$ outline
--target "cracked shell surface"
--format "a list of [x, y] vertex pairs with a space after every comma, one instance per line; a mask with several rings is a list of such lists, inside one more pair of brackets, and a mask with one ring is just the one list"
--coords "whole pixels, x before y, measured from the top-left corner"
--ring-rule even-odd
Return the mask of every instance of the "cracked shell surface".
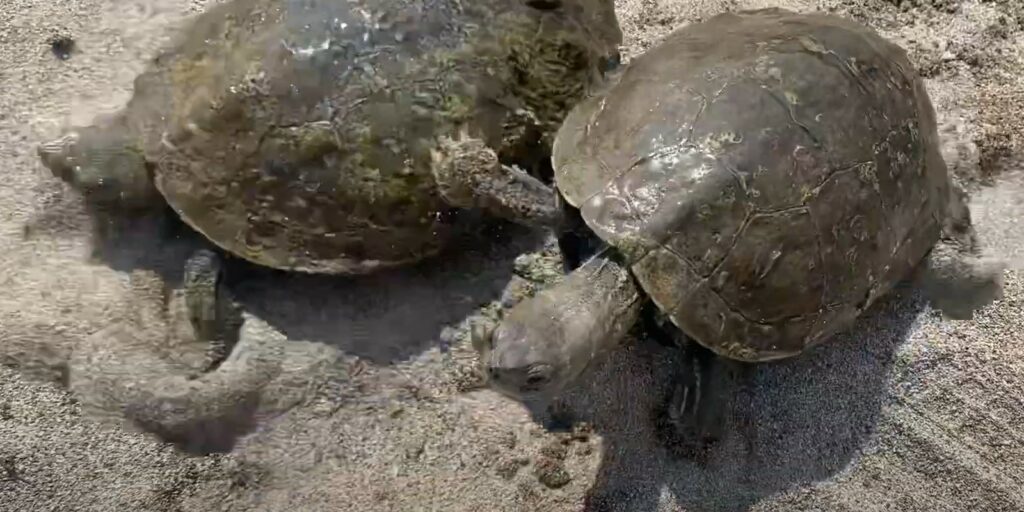
[[554, 162], [559, 189], [596, 234], [628, 256], [637, 280], [661, 310], [692, 338], [722, 356], [754, 363], [790, 357], [826, 339], [844, 327], [912, 270], [938, 240], [950, 193], [950, 181], [939, 151], [934, 109], [905, 52], [862, 25], [833, 16], [797, 14], [779, 9], [723, 14], [683, 28], [629, 64], [611, 89], [580, 104], [567, 118], [555, 141]]
[[[439, 252], [452, 231], [430, 167], [438, 139], [466, 127], [502, 154], [526, 118], [538, 124], [560, 121], [570, 102], [588, 86], [592, 66], [544, 77], [543, 59], [556, 48], [575, 50], [586, 64], [622, 38], [613, 15], [605, 32], [584, 23], [608, 13], [564, 9], [549, 12], [508, 1], [404, 0], [255, 0], [229, 2], [212, 8], [189, 24], [174, 47], [155, 58], [149, 70], [135, 80], [135, 93], [119, 120], [141, 136], [143, 151], [153, 165], [155, 185], [185, 221], [223, 249], [264, 266], [311, 272], [354, 274], [411, 263]], [[513, 77], [512, 57], [531, 63], [536, 76]]]

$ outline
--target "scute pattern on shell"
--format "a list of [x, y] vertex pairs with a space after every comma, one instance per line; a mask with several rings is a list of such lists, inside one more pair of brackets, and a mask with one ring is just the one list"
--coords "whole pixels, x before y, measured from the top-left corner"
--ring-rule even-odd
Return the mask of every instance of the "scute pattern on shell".
[[[543, 12], [519, 2], [435, 0], [257, 0], [217, 5], [186, 28], [177, 45], [158, 57], [149, 71], [136, 79], [135, 92], [120, 120], [141, 136], [145, 155], [153, 164], [155, 185], [186, 222], [227, 251], [268, 267], [313, 272], [357, 274], [416, 261], [440, 251], [451, 231], [446, 212], [450, 209], [438, 192], [431, 169], [432, 152], [441, 137], [466, 127], [503, 156], [529, 135], [565, 116], [565, 102], [586, 92], [599, 55], [610, 42], [596, 40], [587, 27], [564, 11]], [[528, 61], [531, 53], [542, 54], [562, 45], [578, 50], [589, 65], [580, 69], [514, 68], [510, 54]], [[531, 90], [532, 70], [549, 82]], [[542, 28], [552, 37], [537, 37]]]
[[795, 14], [778, 8], [720, 15], [682, 29], [628, 66], [610, 93], [588, 99], [570, 114], [556, 140], [554, 161], [559, 188], [596, 234], [625, 253], [640, 284], [663, 311], [691, 337], [721, 355], [745, 361], [766, 361], [795, 355], [836, 333], [908, 274], [939, 238], [950, 192], [948, 174], [939, 152], [933, 107], [903, 51], [860, 24], [831, 16]]

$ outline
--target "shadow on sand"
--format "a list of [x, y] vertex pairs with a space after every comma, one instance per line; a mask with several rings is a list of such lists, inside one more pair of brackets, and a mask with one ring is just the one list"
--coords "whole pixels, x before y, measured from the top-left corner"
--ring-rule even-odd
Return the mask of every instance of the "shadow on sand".
[[[499, 297], [512, 276], [515, 257], [536, 250], [544, 244], [544, 232], [468, 213], [452, 244], [442, 254], [409, 267], [382, 271], [373, 275], [345, 277], [293, 273], [271, 270], [225, 255], [229, 287], [245, 310], [287, 336], [289, 340], [319, 342], [379, 366], [409, 359], [434, 347], [446, 348], [442, 333], [446, 326], [457, 323], [483, 305]], [[209, 242], [189, 228], [169, 211], [144, 217], [88, 211], [93, 219], [93, 260], [121, 272], [144, 269], [157, 271], [172, 287], [180, 286], [185, 260], [198, 248], [213, 248]], [[255, 408], [240, 403], [235, 416], [211, 419], [188, 430], [188, 435], [165, 435], [158, 429], [139, 426], [190, 453], [230, 451], [236, 439], [252, 430]], [[57, 235], [82, 229], [86, 226], [61, 221], [69, 214], [79, 214], [71, 198], [42, 214], [25, 233]]]
[[379, 365], [405, 360], [431, 348], [448, 349], [442, 331], [445, 327], [459, 322], [485, 304], [499, 297], [512, 276], [514, 260], [518, 255], [541, 248], [545, 233], [497, 221], [479, 224], [480, 230], [460, 234], [447, 250], [435, 257], [412, 266], [384, 271], [371, 275], [343, 278], [280, 272], [248, 266], [249, 271], [235, 289], [245, 308], [292, 339], [320, 342]]
[[331, 276], [279, 271], [255, 265], [220, 251], [169, 212], [164, 214], [132, 218], [112, 217], [104, 229], [94, 234], [94, 259], [124, 273], [140, 267], [157, 271], [173, 286], [180, 285], [185, 259], [198, 248], [214, 249], [226, 259], [229, 288], [246, 311], [266, 322], [290, 339], [323, 343], [378, 365], [407, 359], [442, 343], [440, 335], [444, 327], [462, 320], [482, 305], [499, 297], [512, 275], [515, 257], [543, 246], [544, 232], [468, 213], [453, 241], [441, 254], [413, 265], [361, 276]]
[[[659, 502], [673, 500], [687, 511], [743, 512], [763, 498], [801, 484], [822, 481], [845, 468], [870, 439], [886, 399], [886, 386], [896, 353], [924, 305], [915, 290], [904, 285], [874, 305], [851, 329], [801, 356], [775, 363], [757, 365], [737, 394], [725, 436], [712, 451], [705, 465], [674, 457], [658, 437], [655, 425], [681, 352], [649, 340], [630, 343], [604, 359], [585, 374], [580, 383], [560, 398], [558, 409], [576, 421], [586, 421], [604, 438], [605, 448], [597, 480], [587, 496], [585, 510], [593, 512], [618, 511], [643, 512], [659, 510]], [[551, 423], [550, 412], [535, 413], [536, 421]]]

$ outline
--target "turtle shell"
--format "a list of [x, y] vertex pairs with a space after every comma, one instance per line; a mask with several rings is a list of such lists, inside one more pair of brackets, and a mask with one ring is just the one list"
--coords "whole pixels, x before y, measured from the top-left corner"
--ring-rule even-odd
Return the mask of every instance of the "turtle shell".
[[723, 14], [677, 31], [624, 69], [614, 86], [576, 106], [557, 135], [553, 157], [558, 188], [594, 232], [625, 255], [638, 282], [665, 314], [691, 338], [722, 356], [744, 361], [767, 361], [796, 355], [840, 330], [908, 274], [937, 241], [950, 197], [949, 175], [939, 152], [934, 108], [904, 51], [861, 24], [828, 15], [804, 15], [778, 9]]
[[[145, 157], [153, 164], [154, 182], [168, 202], [187, 223], [225, 250], [267, 267], [311, 272], [351, 274], [410, 263], [439, 252], [452, 230], [431, 170], [431, 153], [440, 138], [466, 126], [496, 149], [501, 147], [512, 110], [530, 107], [517, 102], [508, 63], [508, 39], [532, 40], [553, 17], [527, 7], [526, 3], [395, 0], [254, 0], [225, 2], [197, 18], [183, 30], [176, 45], [156, 58], [149, 70], [135, 80], [135, 93], [125, 110], [127, 122], [141, 135]], [[570, 29], [551, 22], [551, 30]]]

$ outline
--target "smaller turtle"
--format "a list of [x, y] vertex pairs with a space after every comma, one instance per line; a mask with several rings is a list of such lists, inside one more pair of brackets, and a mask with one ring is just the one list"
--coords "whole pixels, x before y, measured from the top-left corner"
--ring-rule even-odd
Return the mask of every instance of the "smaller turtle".
[[641, 316], [644, 305], [653, 307], [690, 353], [667, 402], [668, 417], [691, 450], [704, 449], [719, 436], [731, 383], [748, 364], [791, 358], [831, 338], [918, 268], [927, 279], [929, 296], [945, 311], [961, 317], [999, 295], [1002, 266], [982, 262], [963, 192], [954, 184], [940, 155], [934, 108], [904, 51], [861, 24], [833, 16], [770, 9], [723, 14], [681, 29], [626, 66], [610, 88], [575, 107], [556, 136], [553, 159], [558, 190], [601, 246], [563, 281], [514, 306], [495, 328], [473, 330], [492, 387], [526, 401], [550, 398], [576, 379], [597, 355], [617, 345]]

